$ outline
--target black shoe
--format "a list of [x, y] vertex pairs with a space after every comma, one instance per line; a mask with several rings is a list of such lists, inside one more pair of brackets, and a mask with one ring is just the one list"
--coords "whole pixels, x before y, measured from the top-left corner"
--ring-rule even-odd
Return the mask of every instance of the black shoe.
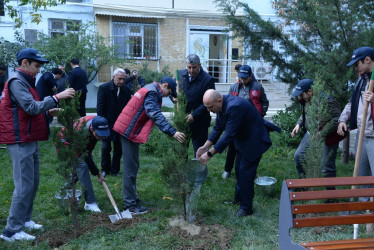
[[234, 205], [238, 205], [241, 203], [235, 199], [231, 201], [224, 201], [223, 204]]
[[239, 209], [236, 213], [235, 215], [239, 217], [245, 216], [249, 216], [253, 214], [253, 210], [252, 209], [250, 210]]
[[146, 207], [144, 207], [140, 205], [135, 205], [137, 206], [133, 206], [129, 208], [129, 210], [132, 215], [137, 215], [144, 214], [148, 212], [148, 208]]

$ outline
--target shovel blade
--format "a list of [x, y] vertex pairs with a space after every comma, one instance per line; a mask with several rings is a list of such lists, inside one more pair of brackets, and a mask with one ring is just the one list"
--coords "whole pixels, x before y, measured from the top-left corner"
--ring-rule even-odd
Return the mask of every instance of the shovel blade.
[[127, 211], [120, 212], [120, 217], [118, 214], [110, 215], [109, 216], [110, 221], [113, 223], [114, 223], [119, 220], [127, 218], [125, 219], [131, 219], [132, 217], [131, 212], [130, 214], [129, 210], [125, 210]]

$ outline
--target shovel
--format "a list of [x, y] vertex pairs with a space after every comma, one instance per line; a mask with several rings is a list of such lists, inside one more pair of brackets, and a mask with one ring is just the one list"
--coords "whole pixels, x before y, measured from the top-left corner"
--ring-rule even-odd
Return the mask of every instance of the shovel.
[[131, 213], [127, 210], [123, 212], [120, 212], [112, 196], [110, 191], [107, 186], [105, 181], [102, 181], [102, 184], [113, 206], [115, 210], [116, 214], [112, 215], [109, 215], [109, 218], [112, 223], [116, 222], [117, 221], [122, 219], [127, 218], [131, 219], [132, 217]]

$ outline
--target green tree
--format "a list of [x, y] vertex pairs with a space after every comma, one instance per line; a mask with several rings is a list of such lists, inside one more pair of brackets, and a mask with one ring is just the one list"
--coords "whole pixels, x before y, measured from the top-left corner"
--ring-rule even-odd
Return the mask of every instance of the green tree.
[[35, 48], [51, 62], [46, 65], [46, 70], [57, 66], [60, 64], [65, 64], [68, 72], [71, 68], [69, 63], [72, 58], [79, 58], [81, 66], [87, 70], [88, 80], [89, 83], [95, 79], [100, 69], [107, 65], [114, 65], [123, 61], [124, 60], [117, 55], [115, 46], [111, 45], [110, 40], [98, 34], [95, 30], [95, 23], [91, 22], [89, 22], [82, 24], [75, 24], [71, 23], [71, 25], [75, 25], [75, 27], [70, 29], [63, 35], [54, 36], [50, 37], [46, 34], [42, 33], [39, 34], [39, 40], [31, 45]]
[[[357, 76], [352, 69], [345, 66], [349, 60], [355, 48], [372, 44], [374, 34], [372, 25], [374, 17], [372, 10], [374, 6], [374, 1], [350, 0], [329, 0], [325, 1], [311, 0], [272, 0], [272, 5], [279, 19], [277, 23], [264, 19], [247, 4], [236, 0], [215, 0], [218, 6], [226, 16], [226, 20], [235, 37], [242, 39], [245, 51], [251, 51], [245, 55], [246, 59], [260, 54], [263, 60], [270, 62], [276, 71], [276, 76], [282, 81], [291, 84], [291, 88], [300, 80], [305, 77], [316, 79], [317, 74], [325, 83], [325, 88], [332, 92], [341, 103], [346, 103], [348, 96], [347, 85], [350, 80], [354, 80]], [[244, 16], [236, 16], [238, 9], [243, 10]], [[274, 41], [278, 44], [279, 49], [272, 47]]]
[[[173, 124], [177, 131], [182, 131], [186, 134], [185, 142], [181, 144], [173, 138], [168, 137], [159, 147], [159, 152], [165, 156], [161, 160], [163, 168], [162, 167], [161, 174], [164, 180], [169, 186], [174, 194], [175, 197], [180, 197], [183, 204], [183, 211], [184, 219], [187, 220], [187, 200], [190, 193], [191, 193], [194, 182], [189, 181], [190, 173], [187, 165], [190, 136], [188, 124], [186, 118], [187, 114], [186, 112], [187, 98], [182, 90], [183, 88], [179, 86], [178, 99], [178, 104], [174, 105], [174, 113], [172, 117]], [[176, 74], [178, 78], [178, 73], [176, 73]]]
[[42, 15], [38, 12], [40, 8], [46, 9], [47, 7], [56, 6], [59, 4], [65, 4], [67, 0], [18, 0], [16, 6], [10, 4], [11, 0], [3, 0], [4, 2], [4, 9], [0, 11], [6, 11], [9, 17], [10, 16], [16, 23], [16, 28], [20, 28], [23, 22], [22, 21], [22, 16], [19, 7], [30, 5], [31, 7], [31, 11], [29, 11], [30, 16], [31, 18], [31, 22], [36, 23], [38, 24], [41, 20], [42, 19]]
[[80, 117], [77, 108], [79, 105], [79, 94], [76, 94], [74, 98], [60, 101], [60, 106], [62, 109], [58, 114], [57, 118], [59, 123], [64, 127], [58, 130], [54, 130], [53, 135], [53, 140], [56, 146], [59, 163], [55, 171], [64, 178], [67, 184], [62, 188], [61, 193], [62, 197], [67, 196], [69, 199], [69, 210], [72, 215], [74, 230], [74, 235], [77, 236], [78, 220], [78, 210], [79, 202], [76, 198], [76, 183], [75, 179], [77, 175], [75, 166], [78, 164], [78, 157], [84, 157], [86, 147], [88, 140], [88, 132], [84, 129], [80, 129], [85, 127], [85, 122], [79, 123], [76, 120]]

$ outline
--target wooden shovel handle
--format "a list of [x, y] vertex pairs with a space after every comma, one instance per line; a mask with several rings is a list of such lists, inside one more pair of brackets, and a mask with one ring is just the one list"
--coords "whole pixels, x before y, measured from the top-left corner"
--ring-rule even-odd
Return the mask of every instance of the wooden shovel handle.
[[116, 203], [113, 198], [110, 191], [107, 186], [105, 181], [102, 181], [102, 184], [112, 204], [115, 209], [118, 210]]
[[[366, 120], [369, 103], [369, 102], [365, 100], [364, 108], [363, 113], [362, 122], [361, 124], [359, 137], [357, 147], [355, 160], [355, 164], [353, 176], [354, 177], [358, 176], [359, 165], [360, 163], [360, 159], [362, 148], [362, 142], [365, 130], [366, 124]], [[373, 91], [374, 81], [374, 80], [370, 80], [368, 91]]]

